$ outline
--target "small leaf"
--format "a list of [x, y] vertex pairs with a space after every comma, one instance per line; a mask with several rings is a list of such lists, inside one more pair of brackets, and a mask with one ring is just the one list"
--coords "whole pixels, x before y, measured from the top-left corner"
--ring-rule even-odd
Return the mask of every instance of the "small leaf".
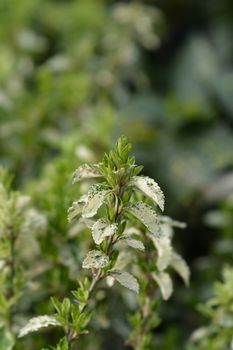
[[158, 273], [153, 273], [152, 276], [159, 286], [164, 300], [168, 300], [172, 294], [173, 290], [172, 280], [171, 279], [168, 273], [162, 272]]
[[173, 227], [181, 228], [183, 229], [187, 227], [187, 224], [186, 223], [175, 220], [174, 220], [171, 218], [167, 216], [160, 216], [159, 219], [160, 222], [164, 224], [167, 224]]
[[109, 257], [102, 252], [98, 250], [93, 250], [88, 252], [86, 257], [83, 262], [82, 267], [85, 268], [89, 269], [94, 268], [96, 269], [103, 268], [109, 263]]
[[180, 275], [184, 282], [187, 287], [189, 285], [190, 275], [190, 270], [187, 264], [183, 258], [178, 254], [174, 252], [173, 251], [172, 256], [171, 267]]
[[152, 241], [154, 245], [157, 250], [158, 255], [156, 264], [159, 271], [162, 271], [167, 268], [170, 263], [171, 263], [172, 255], [172, 251], [171, 242], [168, 236], [163, 236], [160, 238], [152, 234], [149, 234], [149, 236]]
[[21, 329], [19, 333], [19, 337], [22, 337], [28, 334], [29, 333], [34, 332], [42, 328], [45, 328], [51, 326], [61, 326], [60, 322], [58, 322], [56, 318], [52, 316], [44, 315], [42, 316], [35, 317], [31, 319], [30, 319], [28, 323]]
[[114, 270], [110, 272], [110, 276], [111, 276], [123, 286], [133, 291], [133, 292], [138, 293], [139, 291], [139, 285], [135, 277], [129, 273], [124, 271], [116, 270]]
[[144, 251], [145, 250], [145, 246], [144, 245], [140, 240], [136, 239], [129, 235], [123, 235], [120, 239], [120, 241], [124, 241], [131, 247], [135, 249], [137, 249], [141, 251]]
[[116, 233], [117, 229], [117, 224], [110, 224], [106, 221], [102, 219], [99, 219], [92, 227], [92, 236], [95, 243], [99, 245], [100, 244], [104, 241], [105, 238], [109, 236], [113, 236]]
[[78, 200], [73, 202], [71, 206], [68, 210], [68, 220], [69, 222], [73, 221], [76, 217], [82, 213], [84, 203], [86, 203], [88, 199], [87, 195], [85, 195], [78, 199]]
[[68, 338], [64, 337], [61, 339], [60, 340], [56, 348], [56, 350], [69, 350], [69, 346], [67, 340], [67, 339]]
[[142, 192], [153, 201], [153, 202], [159, 206], [162, 211], [164, 210], [164, 195], [158, 184], [152, 179], [148, 177], [142, 176], [134, 176], [131, 181], [131, 184]]
[[134, 205], [124, 208], [128, 211], [144, 224], [148, 229], [151, 232], [155, 234], [159, 235], [159, 229], [157, 215], [153, 208], [143, 202], [139, 202]]
[[97, 184], [92, 186], [88, 193], [88, 199], [83, 209], [82, 216], [85, 218], [90, 218], [94, 216], [97, 212], [104, 202], [105, 198], [110, 192], [110, 190], [106, 190], [99, 184]]
[[4, 328], [2, 326], [0, 329], [0, 350], [12, 350], [14, 346], [15, 342], [13, 337], [11, 333]]
[[73, 176], [72, 182], [73, 184], [84, 179], [97, 178], [102, 176], [99, 171], [98, 166], [97, 164], [91, 164], [93, 165], [88, 164], [84, 164], [77, 168], [74, 173]]

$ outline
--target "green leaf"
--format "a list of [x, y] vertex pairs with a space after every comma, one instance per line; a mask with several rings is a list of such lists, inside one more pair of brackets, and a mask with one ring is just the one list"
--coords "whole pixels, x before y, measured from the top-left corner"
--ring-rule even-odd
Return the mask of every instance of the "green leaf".
[[153, 273], [152, 276], [159, 286], [164, 300], [168, 300], [170, 297], [173, 291], [173, 288], [172, 281], [168, 273], [162, 272], [158, 272], [160, 273]]
[[131, 185], [137, 188], [138, 189], [149, 198], [157, 205], [158, 205], [163, 212], [164, 209], [164, 195], [158, 184], [152, 179], [148, 177], [142, 176], [134, 176], [131, 180]]
[[124, 208], [133, 215], [145, 225], [149, 231], [157, 235], [159, 235], [159, 228], [157, 216], [156, 212], [147, 204], [143, 202], [139, 202], [134, 205]]
[[90, 269], [95, 268], [95, 269], [104, 268], [109, 262], [109, 257], [102, 252], [98, 250], [92, 250], [87, 253], [87, 255], [84, 260], [82, 266], [84, 268]]
[[95, 243], [99, 245], [100, 244], [103, 242], [106, 237], [113, 236], [117, 231], [117, 224], [109, 224], [106, 220], [100, 219], [92, 226], [92, 236]]
[[93, 165], [88, 164], [84, 164], [77, 168], [74, 173], [73, 176], [72, 182], [73, 184], [79, 181], [86, 179], [94, 178], [98, 178], [102, 176], [99, 171], [98, 166], [97, 164], [91, 164]]
[[56, 318], [52, 316], [44, 315], [42, 316], [35, 317], [31, 319], [30, 319], [28, 323], [21, 329], [19, 333], [19, 337], [22, 337], [28, 334], [29, 333], [37, 331], [42, 328], [45, 328], [51, 326], [61, 326], [60, 322], [58, 322]]
[[154, 245], [157, 250], [157, 260], [156, 264], [159, 271], [162, 271], [167, 268], [170, 263], [171, 263], [172, 255], [172, 250], [171, 241], [169, 237], [167, 236], [163, 236], [159, 238], [156, 236], [152, 234], [149, 234], [149, 236], [152, 241]]
[[113, 270], [110, 272], [110, 276], [111, 276], [123, 286], [127, 288], [136, 293], [140, 292], [139, 291], [139, 285], [135, 277], [129, 273], [124, 271], [117, 270]]
[[67, 340], [67, 339], [68, 338], [64, 337], [61, 339], [60, 340], [56, 348], [56, 350], [69, 350], [69, 346]]
[[171, 267], [180, 275], [184, 282], [187, 287], [189, 285], [190, 277], [190, 270], [187, 264], [183, 258], [178, 254], [174, 252], [172, 254]]
[[104, 190], [102, 186], [99, 184], [97, 184], [92, 186], [88, 193], [88, 199], [83, 209], [82, 216], [85, 218], [90, 218], [94, 216], [97, 212], [104, 202], [105, 198], [110, 192], [110, 190]]
[[15, 342], [13, 337], [11, 333], [6, 330], [7, 329], [3, 328], [4, 327], [0, 328], [0, 350], [12, 350], [14, 346]]

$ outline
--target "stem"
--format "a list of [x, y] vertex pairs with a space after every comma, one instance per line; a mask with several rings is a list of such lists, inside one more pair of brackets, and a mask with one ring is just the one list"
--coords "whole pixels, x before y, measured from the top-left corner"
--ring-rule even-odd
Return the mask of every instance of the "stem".
[[[15, 293], [14, 283], [16, 271], [15, 252], [15, 242], [17, 237], [16, 236], [13, 231], [13, 227], [9, 227], [9, 236], [10, 250], [9, 265], [10, 267], [9, 284], [8, 299], [10, 299], [14, 297]], [[9, 328], [11, 329], [13, 320], [12, 321], [13, 315], [13, 311], [12, 313], [11, 308], [9, 308], [8, 320], [9, 324]]]
[[[102, 273], [102, 269], [98, 269], [96, 273], [93, 277], [91, 284], [88, 290], [88, 299], [82, 310], [82, 314], [85, 311], [88, 306], [90, 299], [91, 296], [97, 285], [99, 281], [105, 277]], [[68, 344], [68, 349], [71, 350], [73, 342], [78, 338], [77, 334], [71, 330], [69, 330], [66, 335], [67, 340]], [[116, 200], [115, 205], [115, 211], [114, 216], [113, 223], [117, 223], [119, 216], [119, 211], [120, 203], [119, 196], [120, 192], [119, 190], [119, 194], [115, 196]], [[112, 249], [114, 244], [114, 238], [112, 235], [109, 240], [108, 245], [106, 251], [106, 255], [111, 256]]]

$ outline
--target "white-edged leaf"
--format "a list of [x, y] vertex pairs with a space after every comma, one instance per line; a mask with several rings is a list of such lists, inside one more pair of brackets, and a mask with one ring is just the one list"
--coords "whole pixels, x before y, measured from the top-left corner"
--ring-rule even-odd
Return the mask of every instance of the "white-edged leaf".
[[146, 226], [149, 231], [159, 236], [159, 227], [158, 223], [157, 214], [153, 208], [147, 204], [143, 202], [139, 202], [134, 205], [131, 205], [125, 209], [133, 215]]
[[86, 164], [79, 166], [75, 171], [73, 175], [72, 182], [73, 184], [84, 179], [97, 178], [102, 176], [99, 171], [98, 166], [97, 164]]
[[159, 216], [159, 220], [161, 223], [170, 225], [170, 226], [179, 228], [183, 229], [187, 227], [187, 224], [184, 222], [179, 222], [181, 221], [174, 220], [171, 218], [167, 216]]
[[172, 256], [172, 252], [171, 241], [169, 237], [167, 236], [163, 236], [160, 238], [152, 234], [149, 234], [149, 236], [153, 243], [157, 251], [158, 256], [157, 257], [156, 265], [160, 272], [166, 269], [171, 262]]
[[125, 242], [131, 247], [135, 249], [137, 249], [141, 251], [144, 251], [145, 249], [145, 247], [143, 243], [139, 240], [129, 235], [123, 235], [120, 240], [120, 241], [124, 241]]
[[131, 181], [131, 184], [142, 192], [148, 197], [156, 204], [157, 204], [163, 212], [164, 209], [164, 195], [158, 184], [152, 179], [150, 177], [142, 176], [134, 176]]
[[85, 204], [82, 212], [82, 216], [85, 218], [90, 218], [94, 216], [97, 212], [104, 202], [105, 198], [110, 192], [110, 190], [103, 189], [103, 187], [99, 184], [97, 184], [92, 186], [88, 192], [88, 198], [86, 203]]
[[73, 202], [71, 206], [68, 210], [68, 221], [71, 222], [78, 216], [82, 213], [83, 207], [85, 203], [86, 203], [88, 198], [87, 195], [83, 195], [83, 196], [78, 199], [78, 200]]
[[162, 296], [164, 300], [168, 300], [172, 294], [173, 290], [173, 286], [172, 281], [168, 273], [164, 272], [161, 272], [157, 273], [153, 273], [152, 276], [153, 278], [157, 283], [158, 284], [161, 291]]
[[51, 326], [61, 326], [60, 322], [58, 322], [56, 318], [52, 316], [44, 315], [42, 316], [35, 317], [31, 319], [30, 319], [28, 323], [22, 328], [21, 329], [19, 333], [19, 337], [22, 337], [28, 334], [29, 333], [34, 332], [42, 328], [45, 328]]
[[111, 276], [123, 286], [126, 288], [127, 288], [136, 293], [140, 292], [139, 291], [139, 285], [135, 277], [129, 273], [124, 271], [117, 270], [113, 270], [110, 272], [110, 276]]
[[109, 257], [102, 252], [98, 250], [93, 250], [88, 252], [82, 264], [82, 267], [88, 269], [89, 269], [96, 268], [94, 269], [104, 268], [109, 262]]
[[109, 224], [106, 220], [100, 219], [99, 220], [95, 222], [95, 223], [92, 227], [92, 236], [95, 243], [99, 245], [100, 244], [104, 241], [105, 238], [111, 236], [115, 234], [117, 230], [117, 224]]
[[172, 255], [171, 266], [180, 276], [183, 280], [186, 286], [190, 285], [189, 284], [190, 276], [190, 270], [186, 262], [180, 255], [175, 252], [173, 252]]

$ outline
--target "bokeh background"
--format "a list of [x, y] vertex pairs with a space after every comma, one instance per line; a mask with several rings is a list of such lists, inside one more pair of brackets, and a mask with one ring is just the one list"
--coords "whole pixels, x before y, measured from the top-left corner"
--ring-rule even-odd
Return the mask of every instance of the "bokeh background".
[[[34, 289], [29, 292], [30, 300], [22, 302], [21, 308], [27, 316], [50, 312], [49, 295], [65, 296], [75, 284], [80, 270], [81, 252], [86, 240], [71, 234], [65, 217], [68, 205], [75, 196], [75, 192], [70, 183], [71, 174], [80, 163], [99, 160], [103, 152], [112, 146], [119, 135], [125, 134], [133, 144], [138, 162], [144, 165], [146, 174], [156, 179], [164, 191], [166, 198], [166, 214], [188, 223], [187, 229], [176, 234], [174, 243], [190, 265], [192, 273], [190, 289], [186, 289], [178, 279], [175, 283], [175, 293], [170, 301], [162, 305], [160, 312], [164, 321], [155, 333], [155, 349], [167, 350], [184, 349], [191, 332], [203, 321], [196, 309], [198, 304], [210, 295], [211, 283], [219, 277], [223, 265], [232, 263], [233, 233], [233, 43], [232, 39], [233, 15], [233, 4], [231, 0], [168, 0], [128, 1], [81, 0], [0, 0], [0, 163], [14, 175], [13, 188], [30, 194], [35, 208], [43, 213], [47, 221], [47, 227], [37, 240], [37, 250], [29, 258], [33, 267], [45, 264], [49, 266], [36, 276]], [[125, 315], [124, 303], [117, 294], [112, 296], [108, 306], [102, 306], [94, 325], [94, 335], [84, 342], [85, 349], [123, 349], [123, 340], [128, 331]], [[38, 349], [46, 344], [47, 340], [55, 343], [58, 335], [52, 331], [43, 335], [34, 335], [20, 342], [17, 349]]]

